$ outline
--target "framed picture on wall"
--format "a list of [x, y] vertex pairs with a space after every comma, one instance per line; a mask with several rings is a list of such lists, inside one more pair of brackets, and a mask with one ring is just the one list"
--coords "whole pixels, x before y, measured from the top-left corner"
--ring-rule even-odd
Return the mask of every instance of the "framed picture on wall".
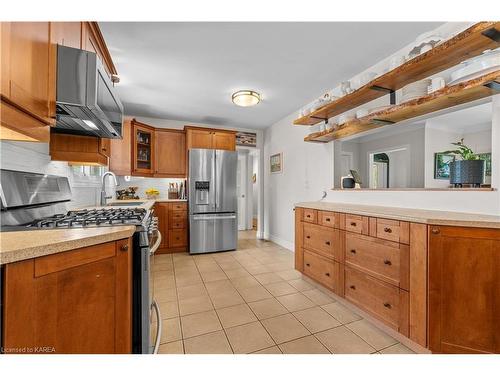
[[450, 176], [450, 163], [455, 160], [455, 156], [442, 153], [434, 153], [434, 179], [449, 180]]
[[278, 154], [271, 155], [270, 158], [270, 169], [271, 173], [281, 173], [283, 170], [283, 157], [282, 153], [276, 153]]

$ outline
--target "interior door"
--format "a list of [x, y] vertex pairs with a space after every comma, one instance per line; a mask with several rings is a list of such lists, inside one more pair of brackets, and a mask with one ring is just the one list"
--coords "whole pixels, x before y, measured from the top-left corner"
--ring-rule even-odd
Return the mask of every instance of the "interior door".
[[246, 230], [246, 185], [247, 185], [245, 180], [246, 172], [246, 157], [243, 155], [238, 155], [237, 164], [237, 189], [238, 223], [238, 230]]

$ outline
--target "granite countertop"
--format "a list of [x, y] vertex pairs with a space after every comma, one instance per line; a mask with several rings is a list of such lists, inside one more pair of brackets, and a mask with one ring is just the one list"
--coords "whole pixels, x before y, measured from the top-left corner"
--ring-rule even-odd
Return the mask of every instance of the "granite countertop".
[[136, 227], [132, 225], [125, 226], [114, 226], [114, 227], [59, 229], [5, 232], [0, 232], [0, 264], [5, 264], [71, 250], [126, 238], [130, 237], [134, 234]]
[[428, 210], [408, 208], [381, 206], [364, 205], [327, 202], [303, 202], [295, 204], [295, 207], [309, 208], [321, 210], [362, 215], [390, 219], [434, 225], [443, 225], [492, 228], [500, 228], [500, 215], [489, 215], [450, 211]]

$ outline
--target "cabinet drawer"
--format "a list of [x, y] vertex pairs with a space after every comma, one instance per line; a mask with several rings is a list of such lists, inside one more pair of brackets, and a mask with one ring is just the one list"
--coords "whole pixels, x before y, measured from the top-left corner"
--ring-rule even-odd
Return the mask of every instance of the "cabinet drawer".
[[187, 219], [173, 219], [169, 221], [170, 229], [182, 229], [187, 227]]
[[324, 211], [319, 211], [318, 214], [318, 224], [329, 227], [340, 228], [340, 214], [334, 212]]
[[302, 220], [306, 222], [315, 223], [317, 223], [317, 210], [311, 209], [303, 209], [303, 216]]
[[345, 217], [345, 230], [351, 232], [357, 233], [364, 234], [368, 235], [368, 217], [357, 215], [352, 215], [346, 214]]
[[187, 218], [187, 211], [169, 211], [169, 220], [170, 222], [178, 220], [186, 220]]
[[338, 294], [342, 296], [343, 286], [343, 272], [341, 272], [341, 264], [332, 260], [308, 251], [304, 249], [304, 274], [310, 277], [316, 281], [324, 285]]
[[170, 203], [170, 210], [173, 211], [183, 211], [187, 210], [187, 203], [183, 202], [178, 202], [180, 203]]
[[396, 286], [400, 286], [400, 245], [396, 243], [353, 233], [346, 233], [345, 262], [354, 268], [358, 269], [380, 279]]
[[338, 229], [326, 228], [315, 224], [303, 223], [303, 246], [305, 248], [319, 252], [325, 256], [332, 257], [338, 261], [341, 261], [343, 254], [341, 236], [342, 232]]
[[168, 237], [169, 247], [182, 247], [187, 245], [187, 231], [184, 229], [170, 229], [168, 233], [169, 233]]
[[408, 292], [402, 290], [385, 282], [380, 281], [369, 275], [355, 270], [348, 266], [345, 266], [345, 298], [373, 315], [384, 322], [392, 328], [404, 334], [408, 334], [408, 317], [409, 313], [408, 304]]
[[392, 241], [405, 243], [408, 244], [409, 242], [409, 223], [394, 220], [382, 219], [376, 218], [376, 237]]

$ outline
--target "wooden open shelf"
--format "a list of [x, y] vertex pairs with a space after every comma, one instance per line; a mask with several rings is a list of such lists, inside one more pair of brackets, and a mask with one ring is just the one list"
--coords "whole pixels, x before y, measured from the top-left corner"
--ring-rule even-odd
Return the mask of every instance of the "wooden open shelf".
[[[434, 48], [408, 61], [396, 68], [376, 78], [353, 92], [334, 101], [301, 118], [294, 121], [294, 125], [313, 125], [332, 117], [362, 105], [387, 94], [389, 90], [395, 91], [411, 83], [425, 78], [454, 66], [467, 59], [479, 55], [485, 50], [499, 48], [498, 36], [500, 32], [500, 22], [479, 22], [448, 40], [438, 45]], [[388, 91], [381, 91], [373, 87], [386, 89]]]
[[303, 140], [311, 142], [328, 142], [377, 128], [383, 126], [389, 126], [396, 123], [428, 114], [443, 109], [470, 102], [500, 93], [500, 70], [461, 83], [453, 86], [445, 87], [433, 93], [389, 108], [345, 123], [336, 128], [310, 134]]

